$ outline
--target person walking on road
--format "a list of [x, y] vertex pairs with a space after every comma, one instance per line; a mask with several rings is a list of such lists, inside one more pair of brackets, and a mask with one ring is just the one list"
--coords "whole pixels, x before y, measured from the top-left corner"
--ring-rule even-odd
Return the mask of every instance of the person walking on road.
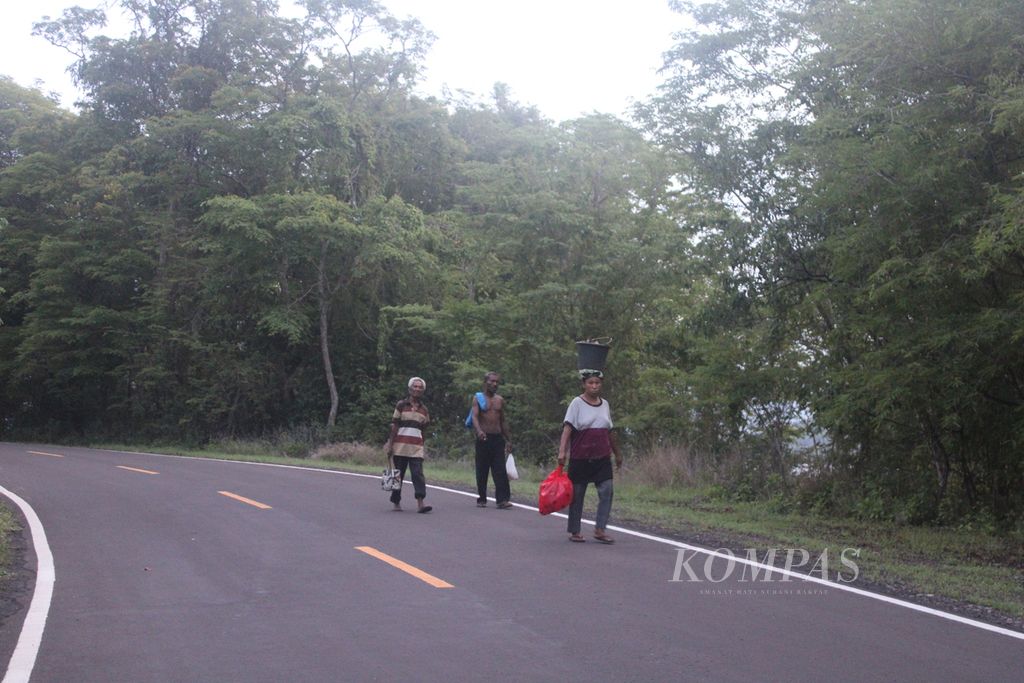
[[504, 399], [497, 392], [501, 379], [499, 373], [491, 371], [484, 376], [484, 387], [482, 402], [478, 393], [474, 398], [471, 410], [471, 422], [476, 435], [475, 450], [475, 466], [478, 495], [477, 507], [487, 507], [487, 495], [488, 471], [494, 480], [496, 506], [499, 510], [512, 508], [509, 478], [506, 469], [506, 459], [511, 451], [511, 443], [505, 413]]
[[610, 545], [615, 540], [606, 533], [613, 497], [613, 474], [611, 455], [615, 455], [615, 469], [621, 468], [622, 457], [613, 427], [609, 404], [601, 396], [603, 373], [595, 370], [581, 370], [580, 374], [584, 391], [569, 404], [564, 420], [557, 462], [563, 466], [569, 458], [568, 476], [573, 483], [573, 497], [568, 516], [568, 532], [572, 542], [585, 542], [580, 532], [584, 498], [588, 484], [594, 483], [598, 493], [598, 503], [594, 535], [594, 540]]
[[[408, 383], [408, 396], [398, 402], [393, 413], [390, 434], [385, 446], [388, 455], [393, 457], [395, 467], [400, 470], [404, 482], [407, 467], [410, 471], [419, 513], [429, 513], [433, 506], [425, 505], [426, 487], [423, 465], [425, 455], [424, 442], [424, 430], [430, 421], [429, 411], [421, 400], [426, 388], [426, 382], [420, 377], [412, 377]], [[391, 491], [390, 499], [394, 510], [401, 511], [401, 490]]]

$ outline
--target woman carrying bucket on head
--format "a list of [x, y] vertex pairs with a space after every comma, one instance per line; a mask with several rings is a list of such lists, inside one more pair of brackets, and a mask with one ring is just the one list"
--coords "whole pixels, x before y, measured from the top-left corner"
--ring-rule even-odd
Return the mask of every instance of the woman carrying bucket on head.
[[564, 420], [557, 463], [564, 465], [569, 460], [569, 477], [573, 484], [573, 497], [568, 516], [568, 532], [572, 542], [585, 542], [581, 533], [581, 519], [587, 484], [594, 483], [599, 497], [594, 535], [595, 540], [607, 544], [615, 542], [606, 532], [613, 496], [613, 473], [611, 457], [614, 453], [616, 469], [622, 466], [622, 457], [613, 428], [609, 404], [601, 396], [603, 373], [608, 345], [577, 341], [579, 374], [582, 384], [582, 393], [569, 404]]

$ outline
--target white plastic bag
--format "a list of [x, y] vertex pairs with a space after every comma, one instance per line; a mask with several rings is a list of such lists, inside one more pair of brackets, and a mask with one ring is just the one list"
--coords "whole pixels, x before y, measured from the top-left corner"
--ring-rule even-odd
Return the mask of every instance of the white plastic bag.
[[514, 456], [510, 453], [506, 460], [506, 470], [509, 480], [517, 480], [519, 476], [515, 463]]

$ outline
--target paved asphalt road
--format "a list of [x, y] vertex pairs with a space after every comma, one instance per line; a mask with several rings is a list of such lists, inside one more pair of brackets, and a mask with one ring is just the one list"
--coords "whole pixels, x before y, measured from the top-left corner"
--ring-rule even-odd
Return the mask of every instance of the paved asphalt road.
[[[434, 513], [392, 512], [375, 479], [328, 472], [73, 448], [0, 443], [0, 484], [30, 504], [44, 525], [56, 566], [53, 598], [31, 680], [38, 683], [210, 681], [758, 681], [1024, 681], [1024, 640], [803, 581], [746, 584], [730, 579], [719, 583], [672, 581], [678, 555], [669, 545], [619, 533], [615, 546], [568, 543], [562, 519], [524, 510], [476, 509], [473, 497], [430, 489]], [[24, 608], [0, 624], [0, 657], [8, 661], [24, 619]], [[411, 565], [406, 572], [378, 558], [374, 551]], [[451, 586], [430, 585], [431, 577]], [[690, 563], [699, 573], [703, 559]]]

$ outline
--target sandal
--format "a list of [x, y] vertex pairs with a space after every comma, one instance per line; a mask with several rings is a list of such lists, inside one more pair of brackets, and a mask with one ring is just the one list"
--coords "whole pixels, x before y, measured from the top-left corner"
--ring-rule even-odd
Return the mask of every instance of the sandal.
[[606, 544], [612, 544], [615, 542], [613, 538], [605, 534], [595, 534], [594, 539], [601, 543]]
[[578, 534], [572, 534], [569, 538], [570, 542], [581, 543], [586, 542], [582, 535]]

